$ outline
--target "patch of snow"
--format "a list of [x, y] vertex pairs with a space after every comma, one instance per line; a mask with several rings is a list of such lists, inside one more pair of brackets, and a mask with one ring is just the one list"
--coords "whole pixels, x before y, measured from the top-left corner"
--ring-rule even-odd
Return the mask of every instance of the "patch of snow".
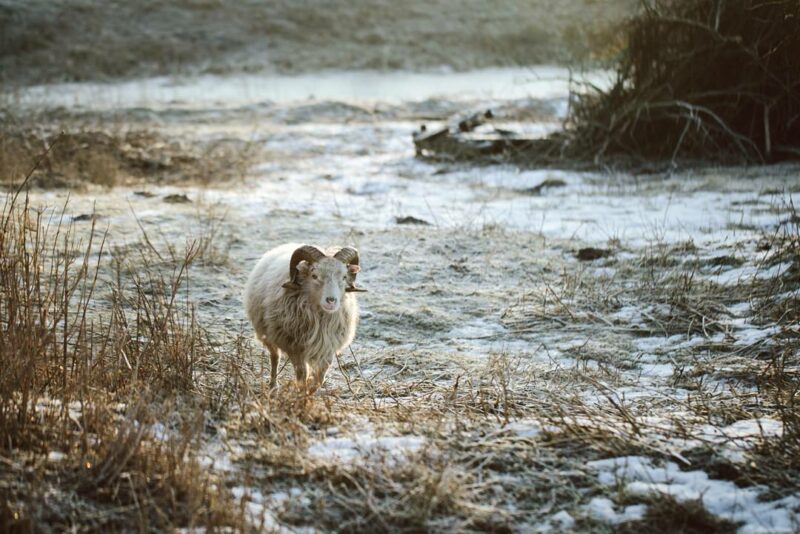
[[647, 364], [641, 365], [642, 372], [642, 376], [649, 377], [666, 378], [671, 377], [674, 373], [674, 366], [671, 364], [661, 364], [656, 363], [652, 364]]
[[574, 340], [563, 342], [557, 345], [558, 350], [564, 352], [574, 349], [580, 349], [586, 346], [589, 340], [586, 339], [574, 339]]
[[550, 517], [550, 522], [556, 525], [562, 529], [570, 529], [574, 527], [575, 523], [575, 519], [566, 511], [563, 510]]
[[644, 318], [641, 307], [636, 305], [625, 305], [616, 312], [610, 315], [610, 317], [617, 319], [625, 323], [638, 326], [644, 326]]
[[647, 353], [651, 353], [660, 349], [665, 349], [670, 348], [679, 343], [685, 340], [685, 336], [681, 334], [665, 337], [660, 336], [635, 339], [634, 344], [639, 351]]
[[724, 447], [718, 452], [721, 457], [725, 459], [734, 464], [739, 463], [739, 464], [744, 463], [747, 459], [746, 451], [743, 449], [739, 449], [728, 447]]
[[[800, 495], [792, 495], [776, 501], [762, 501], [764, 489], [757, 487], [739, 488], [733, 482], [710, 479], [704, 471], [681, 471], [677, 464], [669, 462], [662, 466], [655, 466], [650, 459], [637, 456], [630, 456], [588, 462], [588, 466], [598, 471], [598, 480], [605, 485], [625, 484], [625, 492], [634, 495], [668, 494], [679, 501], [699, 500], [710, 513], [737, 523], [742, 523], [739, 533], [770, 532], [795, 532], [800, 524]], [[606, 499], [599, 498], [598, 502], [589, 504], [589, 512], [593, 517], [613, 523], [616, 518], [612, 503]], [[747, 433], [752, 431], [752, 423], [742, 423], [739, 427], [729, 428], [732, 432]]]
[[734, 285], [751, 280], [756, 279], [766, 280], [780, 276], [790, 268], [792, 264], [789, 262], [784, 262], [765, 269], [757, 266], [750, 265], [746, 265], [724, 271], [710, 277], [711, 280], [721, 285]]
[[208, 442], [206, 442], [198, 455], [198, 462], [201, 466], [212, 469], [216, 471], [228, 472], [232, 472], [236, 470], [234, 463], [234, 456], [242, 455], [244, 451], [243, 447], [237, 443], [224, 442], [218, 439]]
[[710, 425], [703, 425], [701, 436], [707, 441], [718, 443], [727, 443], [730, 445], [741, 449], [750, 446], [755, 439], [763, 437], [780, 437], [783, 433], [783, 426], [782, 422], [771, 419], [762, 418], [756, 419], [741, 420], [725, 427], [717, 427]]
[[453, 328], [447, 333], [445, 337], [453, 339], [482, 339], [495, 337], [506, 333], [506, 329], [501, 325], [490, 321], [484, 318], [474, 320]]
[[771, 419], [761, 418], [759, 419], [740, 420], [724, 428], [724, 433], [729, 436], [742, 437], [765, 436], [782, 436], [783, 432], [783, 422]]
[[400, 462], [409, 454], [417, 451], [425, 444], [425, 437], [411, 435], [401, 436], [377, 436], [367, 433], [362, 433], [351, 437], [332, 437], [316, 442], [309, 446], [308, 451], [309, 456], [321, 461], [335, 461], [347, 463], [351, 463], [372, 455], [382, 456], [391, 462]]
[[47, 460], [51, 462], [59, 462], [63, 461], [67, 458], [66, 454], [60, 451], [50, 451], [47, 456]]
[[151, 427], [151, 431], [153, 436], [157, 441], [166, 442], [169, 437], [169, 431], [165, 425], [160, 422], [155, 422]]
[[643, 517], [647, 509], [646, 505], [630, 505], [624, 508], [621, 512], [617, 512], [613, 502], [609, 499], [605, 497], [594, 497], [586, 506], [586, 510], [590, 518], [600, 521], [612, 524], [617, 524], [625, 522], [638, 520]]
[[733, 345], [742, 346], [748, 346], [775, 335], [781, 331], [780, 326], [771, 326], [762, 328], [752, 327], [746, 327], [736, 331], [736, 340]]
[[537, 437], [543, 430], [541, 424], [537, 421], [526, 420], [522, 421], [512, 421], [503, 426], [502, 430], [512, 432], [516, 437], [527, 438]]
[[610, 499], [603, 497], [594, 497], [588, 504], [586, 507], [588, 514], [592, 519], [610, 523], [614, 523], [617, 516], [613, 503]]
[[752, 311], [752, 307], [750, 301], [747, 301], [727, 306], [727, 311], [736, 317], [742, 317], [750, 315]]
[[303, 490], [297, 487], [292, 487], [287, 494], [287, 492], [276, 492], [271, 494], [269, 498], [276, 507], [284, 506], [291, 500], [297, 502], [302, 506], [309, 506], [311, 502], [309, 498], [305, 496]]
[[600, 278], [612, 278], [617, 274], [617, 269], [610, 267], [598, 267], [593, 270], [594, 276]]

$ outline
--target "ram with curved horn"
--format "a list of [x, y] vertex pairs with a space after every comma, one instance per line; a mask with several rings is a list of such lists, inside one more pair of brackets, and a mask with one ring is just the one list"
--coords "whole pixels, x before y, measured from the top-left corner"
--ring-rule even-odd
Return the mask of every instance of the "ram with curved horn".
[[350, 278], [348, 286], [345, 290], [347, 292], [366, 292], [367, 290], [355, 286], [355, 279], [357, 274], [360, 270], [358, 251], [356, 249], [349, 247], [344, 247], [334, 254], [334, 258], [339, 260], [347, 265]]
[[325, 257], [325, 254], [317, 248], [309, 245], [305, 245], [298, 248], [293, 252], [290, 260], [289, 271], [290, 280], [283, 285], [284, 288], [289, 289], [300, 289], [301, 285], [297, 282], [298, 276], [297, 266], [301, 261], [305, 261], [309, 263], [313, 263]]
[[293, 364], [298, 385], [302, 388], [313, 391], [320, 387], [335, 356], [351, 343], [355, 335], [359, 316], [359, 310], [355, 293], [367, 291], [355, 285], [356, 276], [361, 270], [358, 251], [351, 247], [329, 249], [327, 254], [316, 246], [290, 243], [274, 248], [263, 255], [249, 277], [244, 294], [245, 309], [259, 339], [269, 351], [271, 362], [270, 387], [276, 387], [277, 369], [281, 354], [285, 354]]

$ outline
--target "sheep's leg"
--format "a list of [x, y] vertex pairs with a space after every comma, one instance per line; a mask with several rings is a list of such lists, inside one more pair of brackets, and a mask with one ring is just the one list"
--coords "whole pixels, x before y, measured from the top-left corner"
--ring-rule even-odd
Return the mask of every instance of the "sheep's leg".
[[267, 346], [270, 356], [271, 369], [270, 376], [270, 381], [269, 385], [270, 389], [274, 389], [277, 385], [277, 380], [278, 366], [280, 358], [280, 353], [278, 348], [274, 346], [268, 345]]
[[333, 355], [320, 358], [316, 361], [312, 367], [314, 371], [313, 375], [311, 378], [311, 382], [308, 389], [309, 393], [315, 393], [325, 382], [325, 375], [327, 375], [332, 362], [333, 362]]
[[316, 363], [314, 371], [313, 384], [312, 392], [313, 392], [322, 387], [325, 381], [327, 373], [333, 361], [333, 355], [329, 355], [326, 357], [320, 358]]
[[292, 362], [295, 370], [297, 386], [300, 391], [304, 391], [306, 390], [309, 372], [308, 364], [302, 359], [293, 359]]

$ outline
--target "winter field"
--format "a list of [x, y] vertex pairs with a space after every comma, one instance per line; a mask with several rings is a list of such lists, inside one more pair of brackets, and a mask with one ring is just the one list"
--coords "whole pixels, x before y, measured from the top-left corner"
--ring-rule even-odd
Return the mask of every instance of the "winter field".
[[[229, 76], [210, 83], [186, 79], [177, 89], [158, 80], [36, 89], [14, 94], [19, 106], [38, 110], [48, 142], [73, 144], [104, 134], [126, 158], [101, 153], [78, 169], [97, 181], [67, 188], [50, 187], [65, 169], [35, 170], [29, 182], [40, 186], [5, 199], [3, 255], [5, 315], [2, 423], [16, 437], [2, 455], [3, 518], [43, 528], [207, 530], [221, 527], [268, 531], [647, 531], [792, 532], [800, 528], [800, 422], [794, 402], [797, 385], [798, 218], [791, 199], [800, 186], [797, 167], [711, 168], [652, 174], [542, 170], [423, 161], [415, 157], [410, 134], [423, 122], [434, 124], [460, 112], [492, 107], [498, 126], [548, 131], [558, 127], [566, 104], [566, 72], [556, 67], [470, 73], [469, 88], [417, 79], [420, 88], [404, 92], [399, 75], [329, 73], [331, 93], [319, 99], [295, 76], [249, 82]], [[362, 254], [361, 322], [356, 341], [338, 360], [322, 392], [309, 398], [294, 392], [291, 365], [281, 369], [278, 391], [268, 392], [268, 359], [254, 339], [241, 307], [241, 290], [262, 251], [287, 240], [354, 244]], [[40, 338], [25, 338], [24, 317], [40, 301], [50, 310]], [[145, 181], [132, 170], [138, 160], [159, 171]], [[365, 96], [360, 75], [386, 82]], [[19, 280], [42, 280], [36, 293], [19, 287]]]
[[[570, 71], [558, 63], [593, 60], [619, 52], [608, 25], [630, 11], [633, 0], [397, 2], [179, 0], [105, 3], [92, 0], [0, 0], [0, 225], [0, 532], [698, 532], [787, 533], [800, 531], [800, 309], [800, 219], [794, 203], [800, 190], [800, 165], [661, 167], [625, 171], [602, 167], [520, 168], [506, 164], [417, 157], [411, 135], [491, 108], [494, 118], [477, 133], [543, 136], [562, 128], [570, 107], [569, 90], [608, 86], [612, 76], [599, 68]], [[354, 343], [335, 360], [323, 389], [311, 396], [296, 390], [292, 365], [282, 361], [276, 390], [269, 390], [269, 359], [243, 312], [242, 291], [251, 269], [266, 250], [285, 242], [356, 246], [361, 260], [360, 324]]]

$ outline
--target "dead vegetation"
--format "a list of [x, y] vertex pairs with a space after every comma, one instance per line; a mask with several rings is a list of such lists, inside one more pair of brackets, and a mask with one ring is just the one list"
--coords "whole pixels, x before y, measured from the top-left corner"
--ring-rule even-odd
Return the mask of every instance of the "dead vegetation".
[[[337, 361], [339, 372], [322, 397], [308, 398], [284, 388], [272, 397], [266, 389], [266, 363], [243, 333], [217, 336], [202, 328], [192, 304], [189, 271], [201, 264], [200, 245], [165, 250], [151, 240], [140, 247], [115, 248], [96, 230], [79, 235], [96, 241], [79, 243], [77, 230], [59, 224], [58, 211], [33, 209], [21, 194], [4, 213], [2, 284], [2, 349], [0, 412], [4, 442], [0, 500], [5, 526], [58, 529], [76, 524], [86, 528], [151, 531], [184, 527], [233, 528], [269, 531], [277, 524], [346, 531], [513, 530], [523, 524], [537, 525], [563, 509], [577, 517], [576, 529], [605, 528], [581, 518], [587, 501], [602, 491], [586, 461], [630, 455], [680, 462], [747, 485], [768, 485], [777, 497], [792, 491], [795, 474], [796, 363], [794, 353], [763, 344], [742, 348], [725, 339], [710, 347], [669, 355], [700, 376], [719, 378], [715, 364], [737, 354], [740, 378], [761, 384], [757, 394], [734, 387], [720, 390], [699, 381], [688, 399], [627, 400], [617, 389], [629, 382], [618, 366], [636, 364], [636, 355], [602, 354], [593, 342], [573, 351], [576, 366], [549, 365], [527, 354], [497, 353], [479, 363], [432, 357], [422, 349], [356, 350]], [[542, 336], [550, 329], [588, 333], [596, 340], [604, 329], [626, 338], [681, 334], [711, 338], [725, 332], [723, 306], [744, 300], [767, 301], [775, 294], [761, 286], [779, 284], [787, 291], [797, 287], [787, 274], [729, 288], [698, 280], [716, 265], [704, 266], [698, 247], [682, 244], [593, 260], [615, 265], [621, 274], [614, 280], [592, 274], [587, 263], [570, 259], [570, 270], [544, 277], [542, 302], [530, 294], [506, 316], [514, 328], [536, 327]], [[681, 451], [671, 440], [695, 439], [702, 421], [725, 424], [753, 417], [785, 418], [783, 436], [766, 436], [747, 452], [748, 463], [724, 464], [694, 448]], [[619, 496], [619, 500], [650, 505], [643, 521], [620, 526], [661, 531], [733, 528], [695, 503]], [[635, 327], [611, 316], [622, 304], [663, 305], [644, 325]], [[791, 256], [796, 234], [791, 228], [770, 238], [772, 254], [766, 263]], [[420, 446], [406, 450], [370, 448], [369, 439], [414, 436]], [[314, 453], [313, 447], [328, 443], [333, 449], [357, 442], [345, 458]], [[763, 374], [764, 350], [777, 358], [773, 374]], [[540, 320], [530, 312], [544, 305]], [[664, 417], [658, 424], [648, 419], [656, 413]], [[756, 306], [768, 317], [777, 311]]]
[[563, 130], [542, 138], [488, 134], [472, 138], [456, 135], [414, 137], [418, 152], [428, 157], [484, 161], [508, 161], [525, 166], [542, 165], [573, 167], [584, 165], [621, 166], [645, 169], [666, 164], [719, 162], [736, 164], [751, 163], [761, 164], [800, 159], [800, 76], [795, 65], [800, 54], [800, 6], [793, 0], [727, 2], [723, 0], [642, 0], [640, 10], [619, 29], [626, 42], [614, 67], [614, 79], [609, 89], [582, 84], [571, 98], [569, 113]]
[[792, 0], [726, 2], [717, 0], [644, 1], [642, 12], [626, 24], [627, 47], [611, 88], [596, 95], [579, 98], [573, 103], [572, 126], [566, 134], [567, 152], [595, 160], [622, 156], [642, 160], [705, 160], [766, 163], [800, 156], [800, 92], [795, 64], [800, 52], [800, 6]]
[[623, 524], [619, 532], [625, 533], [648, 532], [667, 532], [687, 534], [701, 534], [711, 532], [725, 534], [737, 532], [736, 524], [727, 520], [721, 519], [708, 512], [703, 505], [702, 501], [694, 501], [680, 502], [670, 496], [666, 495], [654, 498], [649, 502], [645, 517], [640, 521], [636, 521]]
[[[629, 358], [607, 358], [591, 340], [567, 353], [582, 370], [578, 377], [609, 404], [574, 399], [548, 409], [548, 418], [582, 443], [598, 443], [609, 457], [643, 453], [654, 458], [671, 458], [692, 469], [701, 468], [717, 479], [730, 480], [743, 487], [758, 485], [769, 488], [767, 495], [779, 499], [798, 491], [798, 395], [800, 391], [797, 302], [800, 281], [797, 277], [797, 227], [793, 204], [783, 205], [789, 218], [755, 247], [761, 254], [751, 267], [754, 276], [721, 284], [708, 279], [721, 269], [738, 269], [743, 262], [720, 262], [718, 255], [705, 260], [693, 242], [677, 246], [652, 245], [637, 258], [596, 258], [615, 271], [612, 276], [592, 276], [583, 265], [562, 276], [560, 285], [549, 285], [528, 294], [505, 313], [506, 325], [521, 332], [547, 330], [554, 320], [561, 329], [596, 332], [591, 337], [625, 334], [638, 338], [654, 336], [665, 339], [675, 336], [691, 344], [640, 349], [673, 366], [671, 385], [691, 392], [686, 402], [669, 402], [676, 415], [661, 412], [662, 405], [626, 401], [615, 392], [617, 387], [631, 387], [615, 369], [626, 365]], [[680, 451], [666, 444], [673, 438], [696, 440], [693, 425], [703, 421], [720, 427], [759, 418], [780, 420], [782, 431], [779, 435], [762, 434], [746, 452], [747, 462], [734, 462], [717, 456], [718, 446], [715, 442]], [[771, 328], [770, 333], [751, 340], [733, 325], [742, 323], [730, 309], [744, 305], [751, 309], [746, 320], [757, 328]], [[657, 526], [668, 514], [653, 509], [641, 524], [665, 531], [697, 528], [693, 519], [683, 526]], [[634, 318], [623, 312], [632, 305], [642, 314]], [[645, 420], [655, 413], [661, 413], [655, 428]], [[783, 267], [774, 275], [758, 276], [778, 266]], [[596, 367], [584, 367], [587, 358], [596, 363]], [[672, 510], [675, 503], [660, 503]], [[722, 523], [715, 528], [733, 528]]]
[[0, 511], [3, 531], [60, 530], [77, 526], [94, 530], [159, 530], [170, 527], [242, 526], [242, 515], [226, 489], [198, 463], [195, 452], [204, 429], [204, 399], [195, 381], [215, 355], [195, 320], [192, 308], [180, 295], [198, 248], [191, 246], [173, 262], [156, 266], [144, 250], [139, 258], [111, 252], [104, 234], [95, 227], [80, 237], [59, 211], [32, 207], [20, 187], [7, 197], [2, 210], [0, 240], [0, 413], [0, 460], [4, 465], [0, 482]]
[[[199, 527], [268, 531], [280, 525], [345, 531], [508, 530], [544, 522], [562, 510], [575, 516], [577, 530], [613, 529], [584, 519], [587, 500], [610, 493], [619, 502], [647, 503], [651, 508], [639, 527], [655, 530], [732, 528], [694, 503], [625, 495], [622, 488], [601, 488], [586, 461], [632, 455], [673, 462], [749, 487], [763, 485], [776, 498], [795, 491], [797, 476], [797, 349], [790, 343], [796, 334], [796, 225], [786, 224], [755, 246], [766, 256], [744, 248], [723, 256], [743, 257], [744, 263], [727, 261], [691, 242], [629, 250], [613, 239], [602, 256], [578, 262], [571, 242], [553, 267], [531, 256], [547, 255], [538, 237], [504, 235], [508, 231], [488, 228], [476, 231], [399, 227], [384, 231], [379, 238], [390, 242], [390, 232], [403, 232], [402, 286], [420, 277], [409, 265], [424, 265], [439, 282], [414, 286], [426, 310], [397, 319], [397, 302], [376, 304], [365, 322], [367, 336], [433, 337], [453, 326], [445, 310], [466, 293], [474, 298], [470, 316], [485, 318], [485, 309], [507, 306], [504, 337], [531, 334], [526, 348], [499, 349], [484, 357], [407, 344], [408, 339], [343, 354], [324, 396], [309, 399], [286, 388], [271, 396], [266, 388], [266, 363], [244, 330], [207, 330], [192, 298], [231, 273], [224, 271], [197, 289], [197, 269], [220, 266], [216, 243], [226, 227], [209, 221], [208, 237], [186, 248], [143, 234], [140, 241], [125, 246], [105, 241], [97, 223], [69, 226], [60, 215], [64, 208], [31, 206], [21, 190], [5, 207], [0, 274], [0, 430], [5, 437], [0, 452], [0, 516], [5, 527], [60, 530], [74, 525], [97, 530], [150, 530]], [[722, 426], [757, 417], [783, 420], [784, 433], [751, 439], [742, 463], [707, 454], [727, 443], [705, 439], [702, 425]], [[637, 398], [649, 378], [637, 374], [642, 355], [636, 340], [674, 337], [703, 341], [688, 348], [653, 348], [656, 361], [674, 363], [674, 373]], [[736, 330], [728, 324], [730, 305], [751, 302], [749, 320], [759, 327], [779, 322], [780, 330], [754, 343], [736, 345]], [[712, 277], [730, 268], [753, 267], [764, 271], [787, 262], [794, 266], [776, 275], [727, 285]], [[416, 447], [376, 447], [371, 440], [415, 438]], [[481, 282], [481, 289], [449, 282], [442, 271]], [[580, 342], [567, 347], [552, 346], [552, 333]], [[617, 312], [628, 306], [644, 311], [640, 322]], [[787, 223], [798, 218], [785, 205]]]
[[[765, 353], [781, 358], [784, 332], [752, 344], [736, 346], [734, 337], [723, 337], [712, 344], [661, 355], [677, 359], [676, 374], [695, 372], [699, 380], [682, 401], [671, 397], [667, 386], [662, 396], [626, 399], [619, 389], [634, 385], [613, 369], [624, 361], [635, 361], [635, 354], [610, 356], [606, 367], [591, 342], [587, 342], [583, 362], [576, 356], [575, 370], [537, 363], [530, 355], [496, 354], [483, 363], [445, 363], [399, 350], [402, 364], [387, 355], [346, 358], [339, 365], [345, 381], [329, 386], [327, 398], [309, 403], [257, 401], [236, 417], [251, 424], [231, 423], [249, 451], [241, 463], [252, 478], [253, 487], [288, 493], [294, 488], [304, 496], [272, 508], [280, 521], [296, 527], [313, 526], [356, 531], [368, 528], [380, 531], [440, 529], [512, 530], [521, 524], [539, 524], [558, 510], [568, 510], [580, 518], [586, 501], [599, 492], [592, 473], [583, 467], [586, 461], [632, 455], [677, 462], [688, 470], [702, 469], [715, 479], [732, 480], [744, 487], [768, 487], [765, 497], [781, 497], [796, 491], [795, 451], [790, 447], [797, 434], [787, 417], [796, 417], [796, 361], [788, 362], [778, 376], [763, 375]], [[724, 319], [729, 305], [774, 297], [768, 286], [791, 283], [786, 274], [726, 286], [701, 280], [719, 261], [702, 261], [699, 247], [686, 243], [671, 247], [655, 245], [632, 259], [600, 258], [614, 263], [622, 274], [611, 286], [586, 271], [585, 263], [572, 263], [577, 272], [561, 273], [564, 288], [546, 287], [543, 304], [549, 306], [536, 326], [540, 337], [552, 329], [580, 332], [598, 339], [606, 329], [637, 339], [643, 336], [716, 339], [730, 330]], [[700, 501], [683, 501], [660, 495], [630, 496], [620, 492], [622, 502], [648, 505], [644, 519], [619, 525], [623, 531], [686, 532], [735, 531], [737, 524], [710, 514]], [[708, 423], [719, 427], [754, 418], [782, 419], [784, 434], [755, 436], [745, 451], [746, 461], [735, 463], [704, 452], [718, 450], [721, 442], [705, 441], [700, 427]], [[425, 445], [396, 459], [389, 451], [371, 452], [367, 446], [353, 463], [335, 456], [316, 459], [306, 447], [340, 437], [346, 441], [366, 431], [369, 435], [422, 436]], [[623, 303], [661, 306], [642, 326], [630, 328], [609, 314]], [[722, 389], [711, 382], [729, 379], [719, 367], [728, 367], [731, 356], [738, 377]], [[578, 529], [603, 530], [603, 525], [579, 518]], [[392, 380], [372, 379], [364, 371], [383, 373], [388, 365]], [[527, 311], [539, 304], [530, 294], [523, 299]], [[757, 393], [738, 385], [760, 383]], [[682, 450], [678, 444], [685, 441], [701, 443]], [[777, 255], [783, 245], [772, 239]], [[317, 512], [318, 522], [308, 519]]]
[[28, 180], [29, 186], [47, 189], [76, 188], [94, 185], [107, 187], [142, 183], [166, 185], [189, 184], [223, 184], [244, 177], [257, 151], [253, 143], [227, 140], [213, 141], [169, 138], [153, 130], [123, 130], [97, 126], [70, 119], [36, 124], [17, 121], [10, 116], [6, 116], [9, 120], [0, 130], [0, 186], [13, 188], [20, 183], [28, 171], [35, 166], [36, 170]]

